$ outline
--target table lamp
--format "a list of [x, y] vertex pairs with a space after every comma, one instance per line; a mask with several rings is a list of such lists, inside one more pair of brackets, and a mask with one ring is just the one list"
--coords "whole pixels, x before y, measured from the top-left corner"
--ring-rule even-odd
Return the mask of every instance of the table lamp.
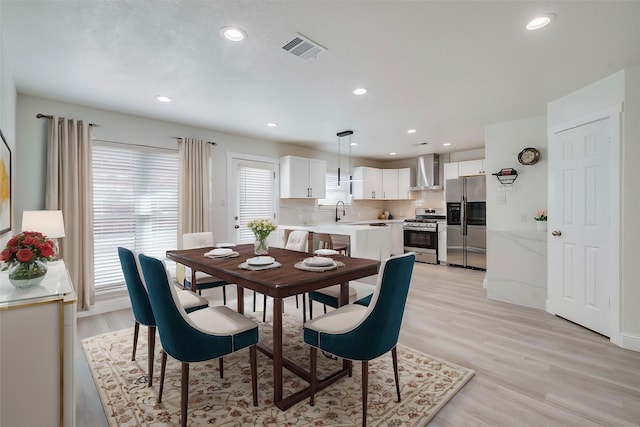
[[40, 211], [23, 211], [22, 224], [22, 231], [36, 231], [41, 233], [54, 242], [56, 249], [56, 258], [58, 251], [58, 238], [65, 237], [65, 233], [63, 217], [61, 210], [42, 210]]

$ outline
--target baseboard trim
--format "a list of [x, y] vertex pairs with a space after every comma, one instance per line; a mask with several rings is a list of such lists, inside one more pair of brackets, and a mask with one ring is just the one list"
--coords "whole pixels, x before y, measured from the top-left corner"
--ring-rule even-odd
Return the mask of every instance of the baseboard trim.
[[640, 335], [622, 332], [620, 335], [621, 340], [620, 341], [620, 346], [626, 349], [638, 352], [640, 352]]
[[89, 310], [77, 311], [77, 318], [92, 316], [128, 308], [131, 308], [131, 303], [126, 288], [120, 291], [111, 292], [96, 296], [96, 302]]

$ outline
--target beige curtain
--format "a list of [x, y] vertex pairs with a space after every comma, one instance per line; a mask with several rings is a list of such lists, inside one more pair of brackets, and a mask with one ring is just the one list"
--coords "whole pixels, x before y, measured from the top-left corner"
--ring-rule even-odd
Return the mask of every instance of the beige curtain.
[[210, 150], [211, 144], [202, 140], [187, 138], [183, 138], [178, 141], [179, 151], [179, 166], [178, 173], [179, 177], [178, 229], [178, 237], [179, 247], [182, 247], [182, 235], [185, 233], [210, 231], [210, 193], [209, 176]]
[[91, 145], [91, 125], [83, 121], [56, 117], [54, 116], [49, 122], [46, 192], [46, 210], [62, 210], [65, 227], [65, 237], [59, 240], [60, 253], [59, 257], [64, 260], [77, 294], [79, 310], [87, 310], [94, 304], [95, 288], [94, 284], [92, 188]]

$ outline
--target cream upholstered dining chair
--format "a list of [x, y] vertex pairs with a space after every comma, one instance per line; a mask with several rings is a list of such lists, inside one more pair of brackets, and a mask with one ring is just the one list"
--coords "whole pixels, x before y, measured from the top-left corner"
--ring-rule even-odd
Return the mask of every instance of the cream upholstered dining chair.
[[358, 360], [362, 362], [362, 425], [366, 426], [368, 378], [368, 362], [386, 353], [391, 350], [398, 403], [401, 401], [396, 348], [416, 255], [411, 252], [386, 259], [381, 265], [377, 283], [369, 305], [349, 304], [304, 323], [303, 336], [305, 343], [310, 344], [310, 374], [311, 378], [310, 405], [314, 406], [317, 381], [317, 349], [347, 360]]
[[318, 249], [329, 249], [334, 250], [338, 252], [343, 255], [348, 255], [348, 243], [342, 240], [342, 237], [326, 233], [318, 233]]
[[[223, 297], [223, 304], [226, 304], [226, 290], [225, 285], [231, 284], [228, 282], [211, 276], [203, 272], [198, 271], [194, 271], [189, 267], [184, 266], [184, 274], [183, 289], [192, 289], [191, 284], [195, 277], [196, 287], [200, 294], [202, 293], [202, 289], [209, 289], [218, 287], [222, 287]], [[210, 247], [214, 245], [213, 232], [197, 232], [195, 233], [187, 233], [183, 234], [183, 249], [190, 249], [204, 247]]]

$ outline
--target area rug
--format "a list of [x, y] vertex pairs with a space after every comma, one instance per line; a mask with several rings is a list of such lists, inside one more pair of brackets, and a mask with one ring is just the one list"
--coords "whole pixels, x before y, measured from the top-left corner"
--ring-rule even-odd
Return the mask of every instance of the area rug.
[[[224, 378], [220, 379], [217, 360], [190, 364], [190, 379], [188, 425], [193, 426], [210, 425], [229, 426], [359, 426], [362, 422], [360, 362], [354, 363], [353, 377], [345, 377], [316, 394], [315, 406], [311, 407], [306, 399], [284, 412], [273, 405], [272, 368], [271, 359], [258, 351], [258, 373], [259, 407], [252, 406], [248, 348], [224, 358]], [[172, 426], [180, 424], [180, 363], [168, 357], [162, 404], [157, 403], [161, 355], [159, 343], [156, 350], [153, 387], [148, 387], [147, 364], [146, 331], [141, 331], [135, 362], [131, 360], [133, 333], [133, 328], [83, 339], [82, 344], [110, 426], [118, 427], [139, 426]], [[369, 383], [368, 426], [425, 426], [474, 375], [474, 371], [438, 359], [402, 345], [398, 345], [399, 372], [402, 402], [397, 403], [391, 355], [385, 355], [369, 363]], [[308, 370], [309, 350], [302, 340], [302, 322], [285, 312], [283, 322], [284, 330], [288, 332], [284, 338], [284, 354]], [[285, 396], [309, 385], [285, 369], [284, 380]], [[338, 368], [342, 363], [319, 354], [318, 359], [318, 373], [321, 378]], [[271, 325], [260, 322], [260, 342], [271, 343]], [[256, 319], [261, 319], [261, 313], [252, 313]]]

